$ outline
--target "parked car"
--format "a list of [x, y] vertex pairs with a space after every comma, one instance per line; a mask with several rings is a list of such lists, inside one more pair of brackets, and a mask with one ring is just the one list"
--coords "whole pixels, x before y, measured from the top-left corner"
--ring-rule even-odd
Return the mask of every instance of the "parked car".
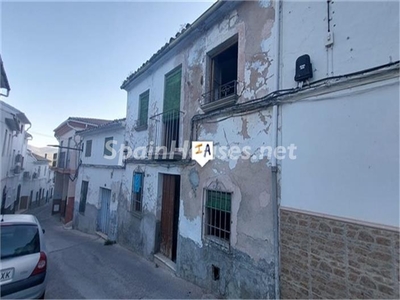
[[0, 283], [1, 293], [1, 298], [7, 298], [16, 299], [20, 298], [29, 299], [44, 298], [46, 286], [47, 257], [44, 240], [44, 231], [36, 217], [32, 215], [9, 215], [0, 215], [1, 237], [1, 262], [0, 266], [1, 272], [1, 279]]

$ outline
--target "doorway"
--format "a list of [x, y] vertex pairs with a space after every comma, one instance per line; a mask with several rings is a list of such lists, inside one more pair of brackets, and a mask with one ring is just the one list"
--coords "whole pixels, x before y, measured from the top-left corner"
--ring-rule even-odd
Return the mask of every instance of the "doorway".
[[98, 213], [98, 230], [107, 235], [108, 233], [108, 227], [110, 211], [110, 207], [111, 191], [110, 189], [100, 188], [100, 205], [101, 205], [100, 209]]
[[178, 226], [179, 216], [180, 190], [180, 175], [170, 175], [164, 174], [163, 177], [162, 196], [161, 219], [161, 238], [160, 249], [161, 253], [174, 262], [176, 261], [177, 249]]

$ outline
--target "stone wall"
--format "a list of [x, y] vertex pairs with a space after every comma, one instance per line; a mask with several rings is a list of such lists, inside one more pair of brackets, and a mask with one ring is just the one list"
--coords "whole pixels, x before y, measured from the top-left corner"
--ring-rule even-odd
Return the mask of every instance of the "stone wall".
[[281, 209], [280, 214], [281, 268], [280, 279], [281, 298], [360, 298], [399, 299], [399, 232], [394, 229], [386, 229], [345, 221], [297, 211]]

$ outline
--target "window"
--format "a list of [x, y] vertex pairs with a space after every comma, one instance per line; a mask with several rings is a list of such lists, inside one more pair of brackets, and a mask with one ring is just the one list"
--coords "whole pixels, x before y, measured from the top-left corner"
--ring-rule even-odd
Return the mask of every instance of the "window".
[[12, 137], [11, 133], [9, 133], [8, 144], [8, 153], [9, 157], [11, 155], [12, 141]]
[[140, 95], [139, 98], [139, 107], [138, 112], [137, 129], [146, 128], [148, 120], [148, 116], [149, 98], [149, 90]]
[[164, 92], [163, 115], [163, 146], [167, 147], [168, 151], [170, 151], [172, 147], [179, 147], [179, 138], [180, 116], [180, 109], [181, 87], [181, 80], [182, 72], [180, 66], [178, 69], [174, 70], [165, 76], [165, 88]]
[[38, 227], [36, 225], [24, 224], [10, 224], [12, 225], [2, 226], [1, 229], [1, 260], [9, 258], [27, 255], [37, 253], [40, 251], [40, 244]]
[[85, 153], [85, 157], [89, 157], [91, 156], [92, 144], [92, 140], [87, 140], [89, 141], [86, 141]]
[[142, 172], [134, 172], [133, 174], [132, 193], [131, 197], [132, 203], [132, 211], [135, 212], [141, 212], [142, 210], [143, 189], [143, 185], [144, 173]]
[[8, 131], [9, 130], [5, 129], [5, 133], [3, 145], [2, 152], [2, 156], [6, 155], [5, 154], [6, 145], [7, 139]]
[[208, 54], [208, 80], [206, 84], [207, 89], [206, 93], [201, 96], [203, 96], [202, 109], [206, 112], [230, 105], [232, 105], [236, 103], [238, 95], [237, 94], [238, 52], [238, 43], [237, 36], [235, 36], [228, 40], [209, 53]]
[[227, 192], [212, 190], [206, 190], [205, 213], [205, 236], [207, 237], [216, 238], [220, 240], [229, 242], [230, 238], [231, 230], [231, 193]]
[[86, 206], [87, 195], [88, 191], [88, 186], [89, 182], [87, 181], [82, 181], [81, 190], [80, 200], [79, 205], [79, 213], [84, 214]]
[[38, 166], [38, 177], [40, 177], [41, 173], [41, 166]]
[[103, 151], [104, 156], [110, 156], [112, 155], [113, 141], [113, 137], [107, 137], [106, 139], [105, 137], [104, 148], [104, 153]]
[[70, 148], [72, 145], [72, 137], [69, 137], [68, 141], [68, 145], [66, 162], [66, 168], [69, 168], [70, 166]]
[[226, 97], [234, 94], [235, 90], [237, 77], [238, 59], [238, 42], [211, 58], [211, 69], [212, 69], [211, 73], [210, 84], [212, 93], [210, 101], [215, 101]]

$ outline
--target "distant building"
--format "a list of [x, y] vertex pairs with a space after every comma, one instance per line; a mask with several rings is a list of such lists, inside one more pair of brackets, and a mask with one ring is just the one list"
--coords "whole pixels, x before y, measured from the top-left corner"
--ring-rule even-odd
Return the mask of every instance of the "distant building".
[[50, 160], [34, 153], [28, 149], [26, 154], [25, 163], [25, 167], [23, 172], [21, 198], [19, 209], [22, 210], [30, 207], [34, 207], [45, 204], [51, 200], [53, 195], [54, 179], [54, 173], [50, 166]]
[[55, 183], [53, 201], [53, 213], [60, 213], [62, 220], [66, 223], [70, 222], [73, 218], [76, 178], [77, 180], [80, 164], [81, 164], [79, 159], [82, 148], [81, 137], [75, 133], [86, 129], [95, 128], [106, 123], [110, 122], [110, 120], [96, 119], [88, 118], [70, 117], [59, 125], [53, 132], [59, 143], [59, 150], [56, 157], [57, 162], [53, 168], [55, 175]]

